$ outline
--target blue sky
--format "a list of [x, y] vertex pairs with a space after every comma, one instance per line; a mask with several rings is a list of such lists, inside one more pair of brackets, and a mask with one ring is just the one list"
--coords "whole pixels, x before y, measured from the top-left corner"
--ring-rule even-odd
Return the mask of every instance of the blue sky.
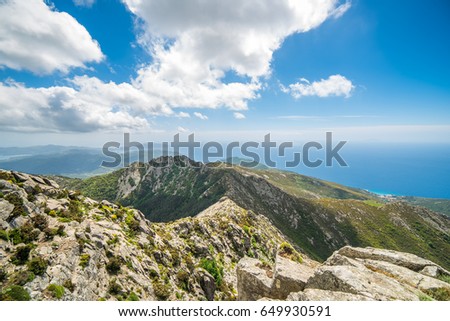
[[300, 1], [292, 8], [287, 1], [211, 1], [207, 7], [198, 0], [185, 1], [185, 5], [176, 5], [176, 1], [147, 1], [143, 4], [134, 0], [21, 1], [0, 3], [0, 126], [3, 146], [49, 144], [100, 146], [108, 139], [119, 139], [123, 132], [130, 132], [139, 140], [165, 140], [177, 132], [194, 133], [203, 140], [260, 139], [269, 131], [278, 139], [323, 139], [325, 131], [333, 130], [340, 139], [351, 141], [409, 142], [450, 142], [450, 43], [448, 39], [450, 28], [450, 3], [444, 0], [420, 1]]

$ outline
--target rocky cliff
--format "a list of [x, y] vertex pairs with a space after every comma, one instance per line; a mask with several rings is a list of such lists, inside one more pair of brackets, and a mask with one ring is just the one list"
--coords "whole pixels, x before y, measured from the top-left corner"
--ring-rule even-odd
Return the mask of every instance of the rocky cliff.
[[401, 300], [405, 301], [416, 300], [450, 300], [450, 272], [430, 261], [411, 254], [387, 250], [371, 248], [355, 248], [347, 246], [335, 252], [327, 261], [320, 265], [309, 262], [301, 264], [278, 255], [273, 267], [262, 266], [258, 260], [248, 257], [241, 259], [237, 267], [238, 292], [240, 300], [265, 300], [269, 299], [311, 301], [323, 301]]
[[237, 297], [235, 266], [242, 257], [250, 256], [268, 264], [273, 261], [279, 244], [286, 243], [285, 238], [265, 217], [243, 209], [227, 198], [223, 198], [194, 218], [185, 218], [169, 223], [150, 223], [139, 210], [122, 207], [106, 201], [98, 202], [74, 192], [62, 189], [53, 181], [40, 177], [14, 172], [0, 171], [0, 293], [3, 300], [29, 299], [36, 300], [177, 300], [232, 300]]

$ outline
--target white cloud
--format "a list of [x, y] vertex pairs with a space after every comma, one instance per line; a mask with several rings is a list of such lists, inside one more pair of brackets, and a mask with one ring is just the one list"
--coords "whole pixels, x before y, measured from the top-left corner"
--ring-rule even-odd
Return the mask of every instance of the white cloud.
[[85, 62], [100, 62], [103, 58], [102, 52], [97, 42], [93, 40], [87, 30], [71, 16], [64, 12], [58, 12], [53, 10], [41, 0], [2, 0], [0, 4], [0, 67], [5, 66], [12, 69], [21, 70], [26, 69], [39, 74], [47, 74], [57, 70], [66, 72], [73, 67], [85, 67]]
[[338, 7], [332, 12], [332, 16], [336, 19], [340, 18], [342, 16], [350, 9], [351, 5], [351, 1], [347, 1], [347, 2], [343, 4]]
[[[262, 87], [260, 78], [270, 76], [273, 51], [278, 49], [285, 38], [295, 33], [306, 32], [318, 26], [339, 9], [337, 0], [249, 0], [245, 1], [237, 0], [222, 1], [218, 0], [192, 0], [188, 1], [168, 0], [163, 1], [155, 0], [122, 0], [127, 6], [141, 21], [141, 34], [139, 41], [153, 55], [153, 62], [140, 70], [134, 84], [147, 92], [160, 97], [171, 107], [217, 108], [226, 107], [232, 110], [246, 110], [248, 101], [259, 97], [258, 93]], [[248, 80], [224, 84], [223, 78], [227, 72], [233, 72]]]
[[[235, 112], [234, 117], [238, 119], [245, 117], [240, 111], [247, 110], [248, 101], [258, 98], [265, 78], [270, 77], [273, 52], [279, 48], [286, 37], [295, 33], [305, 32], [317, 26], [340, 10], [337, 0], [251, 0], [245, 1], [193, 0], [187, 1], [165, 0], [122, 0], [139, 19], [137, 25], [142, 26], [139, 41], [152, 54], [152, 61], [137, 69], [137, 76], [128, 83], [103, 82], [97, 78], [84, 76], [70, 79], [68, 85], [45, 88], [31, 88], [18, 84], [0, 83], [0, 124], [2, 129], [37, 131], [93, 131], [101, 129], [130, 128], [144, 128], [149, 126], [148, 117], [161, 115], [186, 118], [191, 116], [186, 112], [174, 112], [174, 108], [227, 108]], [[104, 58], [99, 45], [91, 37], [86, 29], [67, 13], [54, 11], [41, 0], [0, 0], [0, 65], [14, 69], [27, 69], [37, 73], [50, 73], [56, 70], [65, 72], [74, 67], [84, 67], [86, 62], [98, 62]], [[225, 82], [225, 76], [229, 72], [242, 76], [233, 82]], [[203, 120], [209, 119], [206, 115], [196, 112], [192, 115]], [[75, 1], [80, 4], [90, 4], [89, 0]]]
[[97, 1], [95, 0], [73, 0], [74, 4], [77, 6], [88, 7], [88, 8], [92, 7], [92, 5]]
[[315, 81], [311, 83], [307, 80], [303, 78], [298, 83], [291, 84], [287, 87], [281, 86], [281, 90], [286, 93], [290, 94], [296, 99], [306, 96], [316, 96], [320, 97], [339, 96], [350, 97], [353, 90], [354, 86], [351, 81], [343, 76], [339, 75], [333, 75], [326, 79], [322, 79], [319, 81]]
[[203, 114], [198, 112], [194, 112], [194, 114], [193, 112], [194, 116], [202, 120], [207, 120], [208, 118], [207, 116]]
[[241, 120], [246, 118], [247, 117], [243, 114], [238, 112], [234, 112], [233, 115], [235, 119]]
[[[31, 131], [86, 132], [100, 130], [112, 130], [122, 128], [144, 129], [149, 127], [148, 121], [143, 117], [128, 107], [131, 102], [135, 106], [145, 108], [146, 99], [128, 84], [105, 84], [98, 80], [77, 77], [74, 81], [79, 89], [69, 87], [29, 88], [17, 83], [0, 83], [0, 125], [1, 130], [20, 131]], [[156, 114], [170, 113], [170, 110], [161, 109], [147, 110], [145, 113]]]
[[189, 132], [189, 129], [179, 126], [178, 125], [177, 130], [178, 132], [183, 133]]
[[177, 117], [182, 118], [190, 118], [190, 114], [185, 112], [179, 112], [177, 115]]

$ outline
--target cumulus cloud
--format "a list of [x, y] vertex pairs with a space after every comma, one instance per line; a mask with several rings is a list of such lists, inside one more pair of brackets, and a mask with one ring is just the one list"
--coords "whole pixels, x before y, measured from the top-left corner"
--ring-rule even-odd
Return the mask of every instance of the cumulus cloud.
[[0, 4], [0, 66], [18, 70], [26, 69], [39, 74], [47, 74], [57, 70], [66, 72], [73, 67], [85, 67], [86, 62], [99, 62], [104, 58], [98, 43], [92, 38], [86, 29], [67, 13], [55, 11], [41, 0], [2, 0]]
[[207, 120], [208, 118], [207, 116], [203, 114], [198, 112], [194, 112], [194, 116], [202, 120]]
[[92, 5], [97, 1], [95, 0], [73, 0], [74, 4], [77, 6], [88, 7], [88, 8], [92, 7]]
[[[141, 21], [141, 35], [138, 40], [153, 55], [153, 62], [139, 70], [135, 83], [145, 91], [159, 96], [171, 106], [215, 108], [224, 107], [237, 111], [246, 110], [248, 101], [259, 97], [258, 91], [262, 88], [260, 78], [270, 76], [273, 51], [278, 49], [285, 38], [295, 33], [305, 32], [318, 26], [341, 8], [336, 0], [281, 0], [277, 1], [267, 0], [230, 1], [212, 0], [208, 1], [198, 0], [183, 1], [173, 0], [160, 1], [156, 0], [122, 0], [127, 6]], [[225, 83], [223, 79], [227, 72], [232, 72], [246, 79], [239, 82]]]
[[[146, 99], [128, 84], [117, 85], [113, 84], [105, 84], [100, 81], [83, 78], [78, 78], [74, 80], [78, 89], [62, 86], [43, 88], [27, 88], [23, 84], [11, 82], [7, 83], [0, 83], [0, 125], [3, 130], [22, 131], [53, 131], [86, 132], [100, 130], [129, 129], [143, 129], [149, 126], [148, 121], [130, 108], [129, 103], [145, 108]], [[171, 113], [164, 109], [146, 110], [146, 113], [157, 114]], [[86, 86], [88, 82], [97, 82], [96, 86]]]
[[243, 114], [238, 112], [234, 112], [233, 115], [235, 119], [241, 120], [246, 118], [247, 117]]
[[296, 99], [306, 96], [315, 96], [322, 97], [337, 96], [350, 97], [353, 90], [354, 86], [351, 81], [343, 76], [339, 75], [333, 75], [328, 78], [317, 81], [311, 82], [306, 79], [302, 78], [297, 83], [291, 84], [287, 87], [281, 86], [281, 90], [286, 93], [290, 94]]
[[190, 114], [185, 112], [179, 112], [177, 115], [177, 117], [182, 118], [190, 118]]
[[[136, 77], [128, 83], [105, 82], [95, 77], [80, 76], [69, 79], [67, 85], [44, 88], [31, 88], [15, 83], [0, 83], [0, 124], [2, 129], [21, 128], [25, 130], [92, 131], [102, 129], [129, 128], [142, 128], [148, 126], [148, 117], [161, 115], [186, 118], [191, 116], [186, 112], [174, 112], [175, 108], [227, 108], [235, 112], [234, 117], [238, 119], [246, 118], [241, 112], [248, 109], [248, 101], [258, 98], [265, 79], [271, 75], [272, 54], [279, 48], [286, 37], [315, 28], [328, 18], [334, 17], [347, 10], [335, 0], [250, 0], [246, 1], [192, 0], [188, 1], [166, 0], [121, 0], [137, 18], [138, 40], [152, 56], [152, 60], [139, 67]], [[104, 59], [100, 47], [83, 26], [67, 13], [55, 11], [41, 0], [0, 0], [0, 66], [21, 70], [27, 69], [37, 73], [50, 73], [56, 70], [65, 72], [74, 67], [85, 67], [86, 62], [98, 62]], [[307, 89], [299, 90], [294, 83], [288, 88], [294, 96], [298, 90], [303, 95]], [[74, 0], [79, 5], [89, 5], [93, 0]], [[207, 116], [196, 111], [193, 116], [206, 121]], [[235, 74], [234, 81], [226, 81], [228, 73]]]

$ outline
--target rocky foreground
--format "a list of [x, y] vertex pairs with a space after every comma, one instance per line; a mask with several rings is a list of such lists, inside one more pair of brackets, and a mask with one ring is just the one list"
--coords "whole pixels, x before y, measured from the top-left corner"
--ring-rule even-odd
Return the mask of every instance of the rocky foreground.
[[154, 223], [147, 221], [140, 211], [105, 201], [95, 201], [76, 192], [60, 188], [54, 181], [42, 177], [0, 170], [0, 300], [255, 300], [259, 299], [326, 300], [448, 300], [450, 289], [449, 281], [450, 273], [438, 265], [410, 254], [383, 250], [345, 247], [334, 253], [323, 265], [296, 250], [268, 218], [242, 208], [226, 196], [194, 217], [184, 218], [168, 223]]
[[356, 248], [348, 246], [336, 251], [323, 265], [311, 261], [300, 264], [278, 255], [273, 268], [263, 266], [258, 260], [246, 257], [241, 260], [237, 266], [238, 292], [238, 300], [266, 300], [271, 299], [305, 301], [337, 301], [396, 300], [450, 300], [450, 273], [435, 263], [412, 254], [373, 248]]

